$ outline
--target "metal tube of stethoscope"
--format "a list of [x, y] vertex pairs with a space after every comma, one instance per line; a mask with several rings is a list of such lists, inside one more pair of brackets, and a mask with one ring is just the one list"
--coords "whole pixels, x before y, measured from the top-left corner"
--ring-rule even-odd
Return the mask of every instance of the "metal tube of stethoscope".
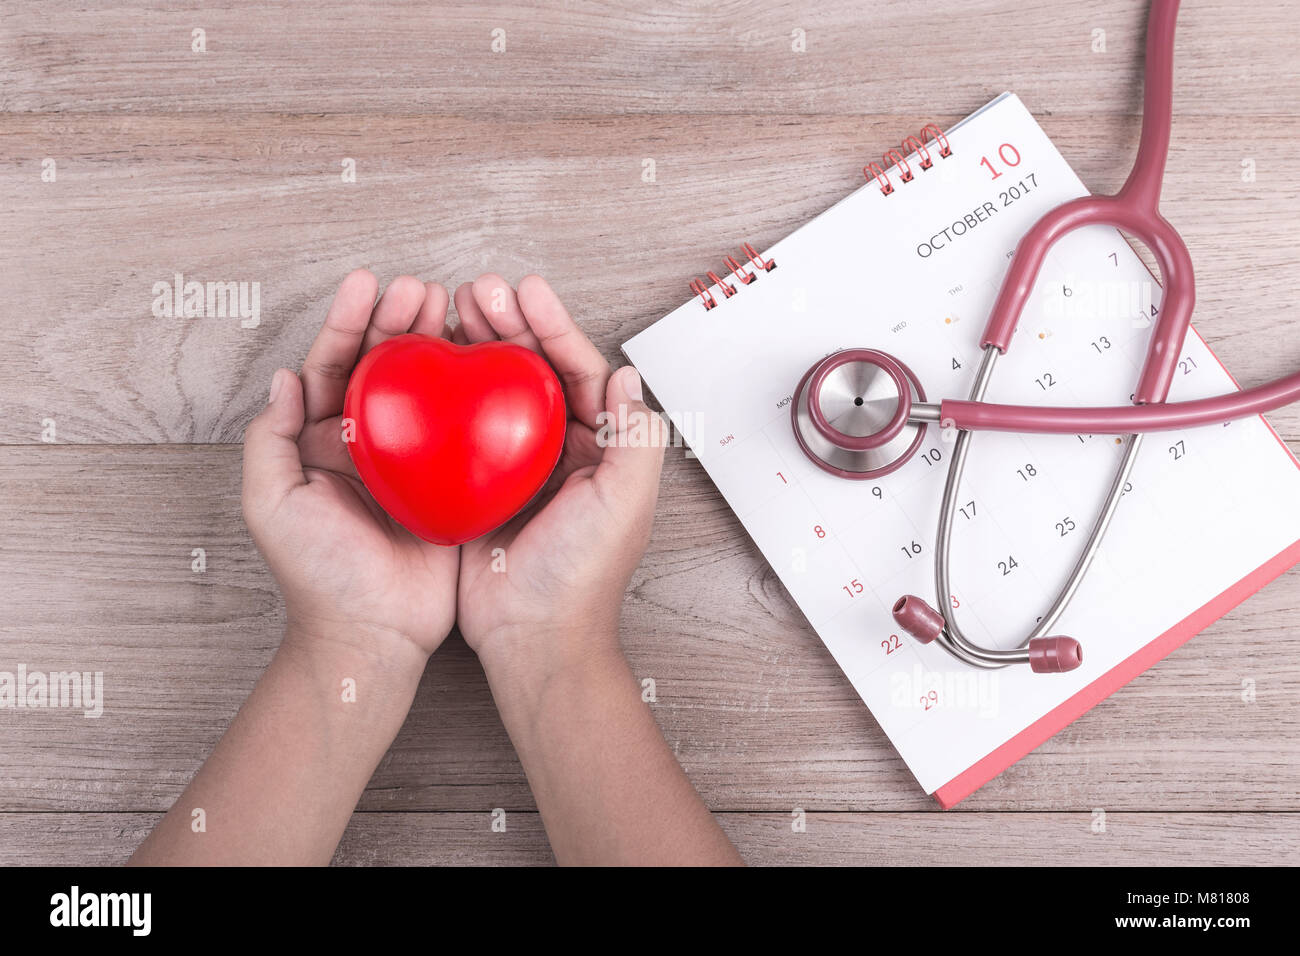
[[[1023, 648], [1008, 650], [983, 648], [969, 641], [962, 633], [950, 605], [950, 570], [948, 556], [951, 543], [953, 507], [964, 471], [970, 439], [970, 432], [960, 430], [950, 458], [945, 487], [941, 502], [936, 543], [935, 574], [937, 595], [942, 614], [919, 598], [909, 595], [899, 600], [892, 609], [897, 623], [924, 644], [934, 641], [955, 657], [973, 666], [984, 668], [998, 668], [1014, 663], [1028, 662], [1028, 650]], [[986, 391], [1000, 351], [995, 348], [987, 348], [984, 352], [970, 393], [972, 401], [981, 401]], [[915, 403], [912, 411], [920, 410]]]
[[[943, 428], [946, 440], [956, 433], [940, 507], [935, 552], [935, 582], [942, 614], [916, 596], [907, 595], [892, 609], [898, 625], [922, 643], [936, 642], [959, 660], [976, 667], [995, 668], [1026, 662], [1037, 672], [1071, 671], [1083, 661], [1079, 643], [1068, 636], [1048, 635], [1074, 595], [1098, 549], [1127, 482], [1141, 440], [1132, 435], [1105, 502], [1071, 574], [1049, 609], [1022, 643], [1009, 649], [982, 647], [965, 636], [955, 618], [950, 577], [951, 537], [973, 431], [956, 426], [942, 411], [948, 403], [932, 404], [906, 365], [878, 350], [858, 349], [832, 353], [810, 368], [798, 385], [791, 406], [791, 420], [797, 442], [814, 463], [837, 476], [867, 481], [894, 472], [919, 449], [929, 423]], [[981, 408], [1001, 349], [991, 343], [985, 347], [967, 405]]]
[[[1008, 650], [983, 648], [967, 639], [958, 625], [951, 605], [950, 556], [954, 510], [963, 476], [971, 438], [970, 431], [959, 431], [949, 466], [940, 508], [935, 557], [936, 594], [946, 624], [938, 639], [941, 646], [963, 661], [980, 667], [995, 668], [1028, 661], [1028, 650], [1023, 648]], [[984, 350], [970, 394], [972, 401], [982, 401], [989, 385], [1000, 351], [994, 346]]]
[[[1048, 635], [1076, 593], [1101, 544], [1127, 486], [1141, 442], [1140, 434], [1133, 434], [1088, 539], [1067, 580], [1053, 604], [1019, 646], [1009, 650], [982, 647], [964, 637], [947, 596], [951, 594], [950, 557], [954, 509], [959, 495], [972, 433], [964, 429], [958, 433], [941, 502], [938, 531], [936, 537], [935, 575], [941, 614], [920, 599], [909, 595], [899, 600], [893, 608], [897, 623], [924, 644], [935, 640], [954, 657], [975, 667], [998, 668], [1016, 663], [1029, 663], [1036, 672], [1070, 671], [1082, 662], [1082, 654], [1078, 642], [1069, 637]], [[971, 402], [983, 401], [999, 351], [991, 345], [985, 351], [971, 393]]]

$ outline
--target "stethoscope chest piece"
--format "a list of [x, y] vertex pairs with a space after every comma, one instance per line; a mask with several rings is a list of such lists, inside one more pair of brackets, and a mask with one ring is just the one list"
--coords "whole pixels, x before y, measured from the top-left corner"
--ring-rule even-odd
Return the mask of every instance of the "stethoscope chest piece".
[[908, 421], [913, 402], [926, 402], [925, 394], [914, 374], [901, 362], [886, 353], [869, 349], [852, 349], [833, 353], [811, 367], [799, 382], [792, 403], [792, 426], [799, 446], [818, 467], [840, 477], [862, 480], [877, 478], [895, 471], [914, 455], [923, 440], [926, 424]]

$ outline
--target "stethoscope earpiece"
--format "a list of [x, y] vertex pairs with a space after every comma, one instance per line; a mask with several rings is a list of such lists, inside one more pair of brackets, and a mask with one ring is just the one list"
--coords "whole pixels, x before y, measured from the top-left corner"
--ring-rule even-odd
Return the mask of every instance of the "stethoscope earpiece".
[[[1035, 673], [1060, 673], [1073, 670], [1083, 663], [1082, 647], [1077, 640], [1064, 636], [1047, 636], [1031, 639], [1023, 650], [1023, 659]], [[905, 595], [893, 605], [893, 617], [898, 625], [921, 644], [928, 644], [945, 637], [946, 620], [943, 616], [922, 599], [914, 595]]]

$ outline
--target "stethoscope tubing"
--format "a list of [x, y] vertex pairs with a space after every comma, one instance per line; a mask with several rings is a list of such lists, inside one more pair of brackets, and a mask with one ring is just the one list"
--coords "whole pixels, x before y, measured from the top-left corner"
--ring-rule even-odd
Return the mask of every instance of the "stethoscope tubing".
[[1090, 225], [1110, 225], [1136, 237], [1149, 248], [1159, 267], [1164, 284], [1163, 300], [1132, 401], [1138, 405], [1155, 405], [1165, 402], [1195, 302], [1195, 279], [1190, 255], [1181, 237], [1159, 211], [1159, 198], [1171, 135], [1174, 39], [1179, 0], [1151, 0], [1146, 39], [1143, 121], [1137, 156], [1127, 181], [1114, 196], [1083, 196], [1062, 204], [1042, 216], [1019, 241], [996, 298], [981, 341], [1006, 353], [1049, 250], [1067, 234]]
[[[1179, 0], [1151, 0], [1147, 39], [1143, 125], [1137, 158], [1125, 186], [1114, 196], [1084, 196], [1057, 207], [1038, 220], [1018, 243], [981, 340], [983, 355], [968, 398], [929, 402], [915, 381], [919, 402], [895, 375], [899, 406], [888, 427], [896, 429], [902, 419], [922, 427], [932, 424], [957, 433], [940, 507], [935, 554], [936, 610], [919, 597], [906, 594], [892, 606], [896, 624], [923, 645], [934, 642], [958, 660], [983, 669], [1026, 663], [1037, 673], [1062, 673], [1082, 665], [1082, 646], [1071, 637], [1051, 633], [1082, 584], [1125, 493], [1145, 433], [1217, 425], [1263, 413], [1300, 401], [1300, 371], [1257, 387], [1202, 399], [1168, 402], [1195, 299], [1193, 267], [1183, 240], [1159, 212], [1158, 202], [1171, 128], [1173, 43]], [[1127, 436], [1127, 444], [1088, 537], [1058, 595], [1021, 643], [984, 648], [964, 635], [956, 619], [951, 570], [952, 532], [971, 440], [976, 431]], [[1127, 406], [1077, 407], [996, 404], [983, 401], [996, 363], [1008, 349], [1049, 248], [1072, 230], [1099, 224], [1114, 226], [1144, 242], [1154, 255], [1165, 283], [1161, 307], [1137, 384]], [[807, 444], [797, 404], [791, 414], [796, 436], [808, 456], [828, 471], [863, 480], [887, 473], [907, 461], [916, 443], [885, 467], [837, 469]], [[836, 435], [827, 423], [820, 433], [835, 448], [880, 444], [873, 434], [849, 433]], [[858, 350], [844, 359], [889, 370], [897, 361], [874, 350]], [[816, 367], [801, 380], [797, 396], [811, 408], [821, 401], [818, 389], [804, 388]]]
[[1010, 405], [968, 400], [946, 399], [940, 403], [940, 426], [975, 431], [1008, 431], [1056, 434], [1126, 434], [1165, 431], [1221, 423], [1264, 413], [1300, 401], [1300, 371], [1257, 387], [1213, 397], [1179, 402], [1107, 407], [1071, 407]]
[[[1078, 591], [1098, 551], [1127, 488], [1144, 433], [1220, 423], [1275, 409], [1300, 399], [1300, 372], [1250, 390], [1184, 402], [1166, 402], [1195, 298], [1193, 269], [1184, 242], [1159, 212], [1158, 203], [1171, 128], [1173, 39], [1179, 0], [1152, 0], [1147, 36], [1143, 128], [1138, 154], [1127, 183], [1115, 197], [1085, 197], [1063, 205], [1041, 218], [1020, 241], [981, 340], [985, 351], [968, 400], [941, 400], [938, 409], [939, 427], [959, 430], [941, 502], [935, 554], [935, 574], [939, 613], [907, 595], [894, 606], [895, 619], [923, 643], [933, 640], [958, 660], [983, 669], [1028, 662], [1034, 670], [1067, 671], [1082, 663], [1082, 652], [1074, 639], [1048, 636]], [[1059, 434], [1127, 433], [1129, 441], [1088, 538], [1058, 596], [1023, 641], [1012, 648], [983, 647], [967, 639], [956, 622], [950, 570], [953, 512], [959, 497], [970, 442], [975, 430]], [[1066, 233], [1093, 223], [1111, 224], [1138, 236], [1152, 249], [1166, 281], [1166, 295], [1131, 405], [1106, 407], [1055, 407], [991, 404], [983, 401], [998, 357], [1007, 350], [1048, 249]], [[934, 421], [933, 405], [912, 410], [916, 420]], [[1063, 641], [1065, 662], [1059, 658]]]
[[[1031, 642], [1046, 640], [1075, 596], [1100, 548], [1128, 485], [1143, 438], [1141, 433], [1128, 434], [1128, 445], [1118, 464], [1109, 489], [1076, 562], [1053, 603], [1019, 644], [1012, 648], [991, 648], [978, 645], [965, 636], [957, 621], [954, 607], [947, 598], [953, 593], [951, 579], [951, 541], [954, 519], [973, 431], [960, 430], [949, 463], [944, 490], [941, 500], [935, 551], [935, 579], [943, 623], [935, 641], [951, 655], [969, 665], [986, 669], [996, 669], [1012, 664], [1032, 663]], [[970, 394], [973, 403], [981, 406], [980, 399], [988, 387], [1000, 351], [994, 346], [987, 346]]]
[[[1006, 431], [1055, 434], [1129, 434], [1171, 430], [1222, 423], [1267, 412], [1300, 401], [1300, 371], [1248, 390], [1183, 402], [1166, 402], [1196, 297], [1191, 258], [1180, 235], [1159, 212], [1159, 195], [1171, 136], [1174, 39], [1179, 0], [1152, 0], [1147, 26], [1143, 120], [1138, 152], [1130, 175], [1116, 196], [1083, 196], [1049, 211], [1020, 239], [982, 337], [982, 346], [1006, 353], [1048, 250], [1067, 233], [1089, 225], [1110, 224], [1141, 239], [1154, 254], [1165, 283], [1164, 301], [1130, 405], [1105, 407], [1058, 407], [993, 404], [977, 400], [942, 400], [937, 417], [943, 426], [965, 430]], [[917, 410], [917, 418], [933, 415], [933, 407]]]

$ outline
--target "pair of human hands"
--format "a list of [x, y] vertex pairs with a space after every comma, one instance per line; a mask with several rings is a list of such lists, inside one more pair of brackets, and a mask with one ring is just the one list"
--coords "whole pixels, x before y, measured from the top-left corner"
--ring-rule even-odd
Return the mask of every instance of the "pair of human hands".
[[[246, 428], [242, 500], [245, 521], [281, 588], [288, 619], [288, 637], [307, 648], [328, 641], [376, 658], [421, 667], [458, 621], [465, 639], [484, 661], [499, 660], [532, 668], [548, 662], [617, 648], [617, 624], [624, 591], [649, 539], [667, 427], [642, 401], [640, 378], [630, 366], [614, 373], [542, 278], [528, 275], [515, 290], [499, 276], [485, 275], [456, 289], [457, 327], [447, 324], [448, 295], [444, 287], [405, 275], [394, 280], [377, 300], [378, 282], [362, 269], [345, 277], [299, 374], [280, 368], [273, 377], [268, 405]], [[408, 331], [439, 336], [464, 345], [502, 338], [545, 356], [563, 385], [569, 415], [563, 455], [545, 488], [523, 513], [493, 532], [457, 548], [422, 542], [390, 518], [363, 487], [342, 438], [341, 417], [348, 379], [360, 358], [379, 343]]]

